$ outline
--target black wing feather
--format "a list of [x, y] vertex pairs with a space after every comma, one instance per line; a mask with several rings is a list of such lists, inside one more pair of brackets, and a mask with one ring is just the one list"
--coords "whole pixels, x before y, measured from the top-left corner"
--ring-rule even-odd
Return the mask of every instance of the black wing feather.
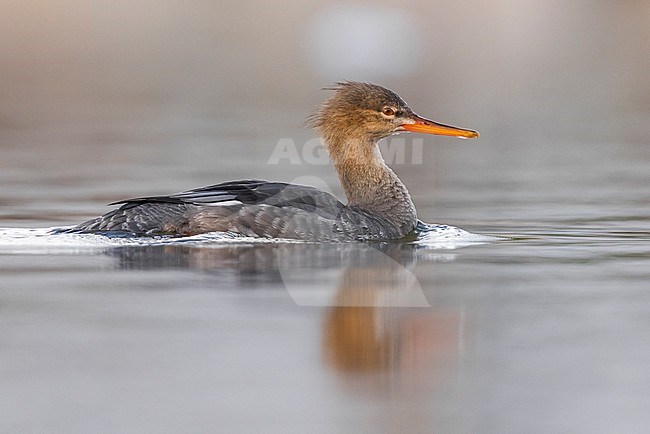
[[[255, 180], [246, 180], [242, 181], [231, 181], [190, 190], [166, 196], [159, 196], [141, 197], [123, 200], [111, 203], [110, 205], [136, 203], [174, 203], [195, 204], [199, 205], [209, 203], [218, 203], [233, 200], [237, 200], [247, 204], [260, 202], [271, 194], [276, 194], [289, 184], [282, 183], [269, 183], [265, 181]], [[275, 184], [275, 188], [261, 194], [256, 192], [256, 189], [265, 184]]]
[[271, 182], [260, 180], [244, 180], [240, 181], [231, 181], [190, 190], [166, 196], [141, 197], [114, 202], [110, 205], [123, 204], [122, 209], [126, 209], [146, 203], [164, 203], [197, 205], [216, 204], [233, 200], [238, 201], [245, 205], [259, 205], [264, 204], [279, 207], [295, 207], [306, 211], [320, 213], [329, 217], [336, 217], [344, 205], [333, 196], [327, 193], [311, 187], [280, 182]]

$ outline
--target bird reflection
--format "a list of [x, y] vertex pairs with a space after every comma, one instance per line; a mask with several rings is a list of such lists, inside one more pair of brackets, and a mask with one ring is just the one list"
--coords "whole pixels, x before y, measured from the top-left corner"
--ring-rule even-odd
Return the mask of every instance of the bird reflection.
[[[424, 291], [412, 270], [423, 262], [454, 260], [456, 253], [434, 252], [402, 243], [350, 244], [263, 244], [215, 246], [166, 246], [128, 247], [117, 249], [112, 253], [119, 258], [119, 269], [184, 269], [199, 270], [208, 275], [216, 275], [215, 286], [253, 288], [283, 287], [296, 305], [324, 306], [322, 336], [322, 360], [326, 367], [337, 374], [345, 388], [374, 394], [378, 391], [406, 393], [429, 392], [452, 372], [462, 347], [464, 318], [459, 309], [442, 309], [435, 306], [435, 289], [429, 285]], [[318, 299], [314, 294], [326, 294]]]
[[323, 350], [325, 363], [342, 376], [346, 387], [374, 393], [378, 390], [394, 392], [408, 392], [428, 391], [438, 383], [457, 359], [462, 336], [462, 316], [460, 311], [438, 309], [430, 307], [413, 307], [413, 299], [423, 291], [406, 264], [398, 262], [387, 256], [375, 255], [375, 266], [349, 267], [344, 270], [335, 298], [325, 314], [323, 332]]

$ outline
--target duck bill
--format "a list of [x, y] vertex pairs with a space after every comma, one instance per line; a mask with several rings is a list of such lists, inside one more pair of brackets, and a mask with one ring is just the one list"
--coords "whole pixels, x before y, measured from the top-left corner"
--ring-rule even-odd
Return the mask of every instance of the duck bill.
[[410, 118], [414, 123], [403, 124], [402, 127], [405, 131], [439, 135], [450, 136], [468, 139], [471, 138], [478, 138], [479, 134], [477, 131], [465, 129], [433, 122], [433, 121], [415, 115]]

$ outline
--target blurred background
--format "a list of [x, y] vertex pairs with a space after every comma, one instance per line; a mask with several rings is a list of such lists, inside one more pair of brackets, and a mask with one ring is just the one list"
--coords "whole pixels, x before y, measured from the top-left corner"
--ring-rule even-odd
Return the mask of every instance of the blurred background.
[[[495, 172], [572, 149], [589, 166], [589, 155], [578, 144], [647, 144], [650, 140], [650, 3], [639, 0], [611, 1], [510, 0], [445, 2], [441, 1], [359, 2], [242, 1], [232, 4], [204, 1], [99, 1], [3, 1], [0, 17], [1, 86], [0, 91], [0, 179], [6, 188], [5, 199], [25, 204], [4, 219], [29, 220], [31, 208], [70, 215], [65, 222], [94, 214], [98, 204], [136, 194], [158, 194], [234, 178], [268, 178], [292, 180], [309, 171], [341, 194], [330, 166], [294, 167], [286, 159], [275, 165], [266, 164], [280, 138], [291, 138], [299, 148], [314, 135], [302, 122], [328, 94], [320, 89], [342, 79], [373, 81], [397, 91], [419, 114], [447, 123], [481, 131], [480, 143], [425, 137], [425, 142], [453, 143], [454, 151], [426, 146], [422, 166], [396, 170], [414, 190], [414, 197], [426, 196], [435, 185], [445, 183], [445, 171], [473, 168], [479, 186], [483, 171], [477, 160]], [[83, 200], [67, 209], [61, 202], [73, 203], [83, 193]], [[30, 193], [30, 185], [46, 188]], [[423, 180], [426, 190], [413, 185]]]
[[[212, 117], [215, 123], [249, 106], [259, 110], [303, 113], [309, 112], [322, 97], [316, 90], [341, 79], [374, 81], [395, 89], [422, 111], [468, 123], [487, 132], [510, 131], [605, 139], [622, 134], [629, 140], [647, 140], [650, 127], [641, 120], [650, 111], [650, 4], [641, 0], [609, 1], [546, 1], [532, 0], [460, 1], [352, 2], [242, 1], [232, 5], [207, 1], [102, 1], [8, 0], [2, 5], [0, 51], [2, 58], [2, 132], [19, 129], [24, 125], [67, 124], [104, 118], [108, 123], [124, 119], [146, 125], [156, 117], [171, 121], [179, 112], [188, 117]], [[264, 117], [249, 127], [254, 130], [271, 121]], [[295, 125], [288, 118], [281, 126], [288, 134]]]
[[301, 121], [325, 95], [317, 89], [342, 79], [373, 81], [398, 91], [420, 113], [480, 130], [487, 139], [506, 132], [528, 138], [538, 135], [600, 141], [612, 140], [647, 141], [649, 137], [650, 87], [650, 3], [640, 0], [610, 1], [546, 1], [532, 0], [460, 1], [352, 2], [242, 1], [232, 5], [207, 1], [79, 1], [4, 1], [0, 18], [1, 93], [0, 120], [3, 147], [26, 144], [25, 129], [48, 128], [47, 145], [54, 147], [76, 142], [118, 143], [122, 129], [134, 128], [154, 135], [162, 124], [169, 128], [184, 122], [210, 122], [230, 129], [229, 120], [244, 113], [249, 116], [244, 129], [274, 144], [278, 132], [294, 137]]
[[[73, 213], [65, 221], [92, 214], [98, 203], [138, 194], [156, 194], [229, 179], [253, 177], [293, 180], [308, 171], [340, 193], [330, 167], [282, 167], [266, 164], [280, 138], [291, 138], [299, 149], [314, 134], [301, 124], [327, 94], [319, 89], [341, 79], [378, 82], [398, 92], [418, 113], [440, 121], [481, 131], [481, 143], [453, 143], [463, 165], [469, 160], [482, 161], [497, 171], [564, 150], [567, 138], [585, 156], [576, 143], [646, 144], [650, 139], [650, 3], [643, 1], [549, 1], [527, 0], [468, 1], [350, 2], [242, 1], [232, 5], [206, 1], [186, 2], [165, 0], [120, 2], [27, 0], [3, 2], [0, 23], [1, 88], [0, 93], [0, 179], [7, 189], [5, 199], [16, 203], [26, 198], [23, 208], [4, 217], [29, 221], [31, 205], [50, 214]], [[445, 151], [425, 146], [424, 165], [397, 172], [411, 185], [423, 179], [428, 189], [414, 191], [414, 197], [427, 195], [436, 183], [444, 183], [444, 170], [458, 170]], [[67, 209], [60, 202], [70, 203], [84, 194], [83, 200]], [[29, 186], [46, 186], [32, 194]], [[427, 176], [438, 165], [437, 175]], [[87, 211], [80, 208], [94, 200]], [[427, 137], [427, 144], [440, 139]]]

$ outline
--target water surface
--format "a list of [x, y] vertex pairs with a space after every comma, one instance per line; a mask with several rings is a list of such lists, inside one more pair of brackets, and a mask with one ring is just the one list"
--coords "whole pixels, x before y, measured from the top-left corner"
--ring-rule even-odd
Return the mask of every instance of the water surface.
[[49, 132], [13, 131], [3, 151], [0, 199], [0, 401], [2, 431], [88, 431], [100, 426], [107, 431], [186, 431], [364, 432], [637, 432], [648, 426], [647, 408], [650, 401], [650, 182], [650, 148], [643, 144], [542, 141], [521, 150], [522, 139], [484, 139], [480, 146], [441, 139], [426, 143], [423, 164], [394, 167], [410, 188], [422, 220], [457, 225], [472, 232], [515, 237], [490, 243], [337, 244], [263, 243], [205, 240], [161, 242], [83, 238], [43, 239], [43, 228], [73, 224], [106, 211], [105, 203], [127, 197], [172, 192], [235, 178], [255, 177], [289, 181], [308, 173], [341, 194], [329, 166], [266, 164], [277, 134], [267, 131], [265, 140], [235, 126], [222, 134], [205, 121], [180, 118], [166, 129], [155, 123], [147, 129], [125, 126], [116, 137], [79, 137], [81, 127]]

